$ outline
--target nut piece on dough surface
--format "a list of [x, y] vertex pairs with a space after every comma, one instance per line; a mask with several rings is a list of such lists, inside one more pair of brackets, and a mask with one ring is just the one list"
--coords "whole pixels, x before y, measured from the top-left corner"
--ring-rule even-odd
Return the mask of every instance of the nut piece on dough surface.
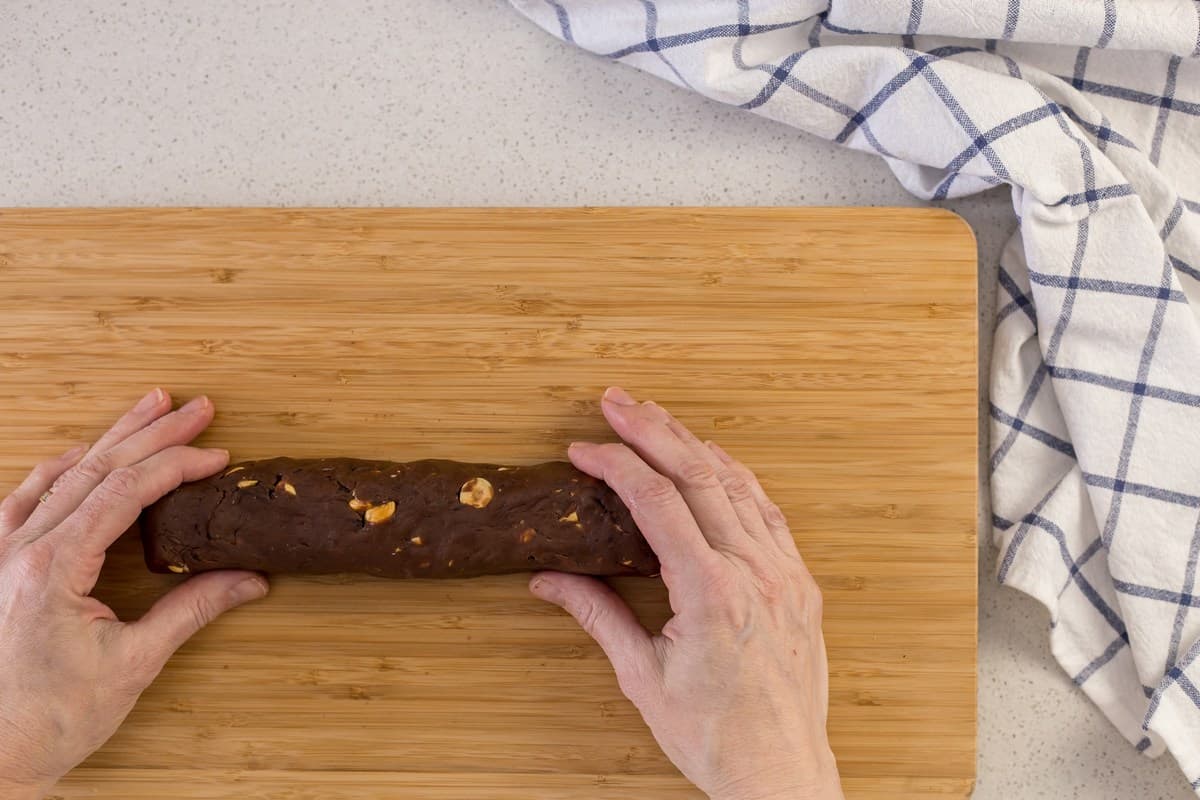
[[365, 521], [369, 524], [380, 524], [389, 520], [394, 516], [396, 508], [396, 504], [393, 500], [386, 503], [368, 508], [364, 514]]
[[482, 509], [489, 505], [495, 494], [494, 486], [485, 478], [477, 477], [469, 480], [462, 485], [459, 492], [459, 499], [462, 504]]

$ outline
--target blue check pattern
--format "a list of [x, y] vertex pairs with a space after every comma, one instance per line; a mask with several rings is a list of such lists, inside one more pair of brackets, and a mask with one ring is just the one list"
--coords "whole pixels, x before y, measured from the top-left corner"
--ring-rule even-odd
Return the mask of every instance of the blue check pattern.
[[781, 121], [839, 144], [883, 156], [906, 189], [932, 202], [1006, 185], [1011, 191], [1018, 229], [1001, 254], [989, 402], [991, 494], [999, 580], [1039, 599], [1050, 611], [1053, 650], [1060, 663], [1138, 750], [1153, 757], [1170, 750], [1195, 788], [1200, 786], [1200, 333], [1196, 303], [1200, 301], [1200, 3], [1195, 0], [974, 0], [913, 0], [512, 0], [518, 9], [551, 33], [595, 53], [634, 66], [712, 98]]

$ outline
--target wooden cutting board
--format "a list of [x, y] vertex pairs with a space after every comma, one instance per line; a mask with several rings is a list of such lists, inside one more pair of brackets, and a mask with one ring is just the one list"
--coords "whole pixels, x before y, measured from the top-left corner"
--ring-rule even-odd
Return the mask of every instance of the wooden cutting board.
[[[341, 210], [172, 209], [0, 211], [0, 486], [10, 488], [36, 460], [98, 435], [115, 414], [156, 384], [182, 399], [206, 391], [219, 410], [204, 443], [231, 448], [235, 459], [290, 454], [531, 462], [559, 457], [572, 439], [609, 439], [596, 402], [613, 382], [668, 406], [700, 436], [714, 438], [755, 469], [794, 524], [796, 539], [824, 591], [831, 676], [830, 732], [850, 798], [965, 797], [974, 775], [976, 580], [976, 250], [967, 225], [946, 211], [902, 209], [635, 209]], [[55, 790], [58, 798], [225, 800], [229, 798], [699, 798], [674, 770], [618, 687], [601, 652], [566, 615], [527, 596], [525, 576], [454, 582], [392, 582], [356, 577], [275, 579], [270, 598], [219, 620], [180, 651], [113, 739]], [[116, 545], [96, 593], [124, 616], [137, 615], [176, 578], [145, 573], [134, 539]], [[659, 626], [669, 613], [659, 581], [631, 579], [617, 583], [647, 625]]]

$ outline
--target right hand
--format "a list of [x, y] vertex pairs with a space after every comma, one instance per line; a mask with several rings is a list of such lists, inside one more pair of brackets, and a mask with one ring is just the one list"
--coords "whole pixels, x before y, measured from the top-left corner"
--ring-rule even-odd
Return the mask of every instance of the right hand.
[[597, 642], [612, 662], [621, 689], [638, 709], [665, 753], [687, 778], [715, 800], [836, 800], [843, 798], [836, 762], [827, 740], [828, 678], [820, 591], [800, 556], [782, 513], [769, 499], [753, 474], [714, 445], [705, 445], [662, 408], [652, 403], [638, 404], [625, 391], [611, 387], [601, 400], [604, 415], [625, 444], [576, 443], [568, 450], [571, 461], [582, 471], [606, 481], [622, 498], [660, 559], [674, 617], [653, 637], [607, 584], [585, 576], [544, 572], [531, 578], [532, 594], [565, 608]]

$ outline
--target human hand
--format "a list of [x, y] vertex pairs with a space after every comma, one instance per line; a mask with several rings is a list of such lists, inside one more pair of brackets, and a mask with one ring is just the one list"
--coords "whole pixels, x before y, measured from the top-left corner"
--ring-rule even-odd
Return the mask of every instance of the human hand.
[[127, 413], [90, 449], [81, 447], [39, 465], [0, 505], [0, 713], [0, 797], [39, 798], [63, 775], [104, 743], [115, 731], [173, 652], [197, 631], [225, 611], [266, 594], [267, 582], [256, 573], [237, 571], [211, 572], [193, 577], [162, 596], [140, 620], [123, 624], [105, 604], [89, 596], [98, 578], [107, 548], [136, 521], [140, 510], [183, 482], [208, 477], [228, 464], [228, 452], [187, 446], [213, 419], [213, 406], [203, 396], [172, 412], [168, 394], [156, 388]]
[[626, 444], [573, 443], [568, 456], [579, 469], [608, 483], [620, 495], [658, 556], [674, 614], [658, 636], [648, 633], [621, 598], [603, 582], [583, 576], [543, 571], [530, 580], [532, 594], [566, 609], [597, 642], [612, 662], [621, 690], [635, 704], [665, 753], [687, 778], [715, 800], [825, 800], [843, 797], [835, 760], [825, 732], [828, 703], [827, 657], [821, 629], [822, 603], [819, 589], [800, 556], [782, 513], [769, 499], [753, 474], [715, 445], [705, 445], [662, 408], [652, 403], [639, 404], [615, 386], [606, 392], [601, 405], [606, 419]]

